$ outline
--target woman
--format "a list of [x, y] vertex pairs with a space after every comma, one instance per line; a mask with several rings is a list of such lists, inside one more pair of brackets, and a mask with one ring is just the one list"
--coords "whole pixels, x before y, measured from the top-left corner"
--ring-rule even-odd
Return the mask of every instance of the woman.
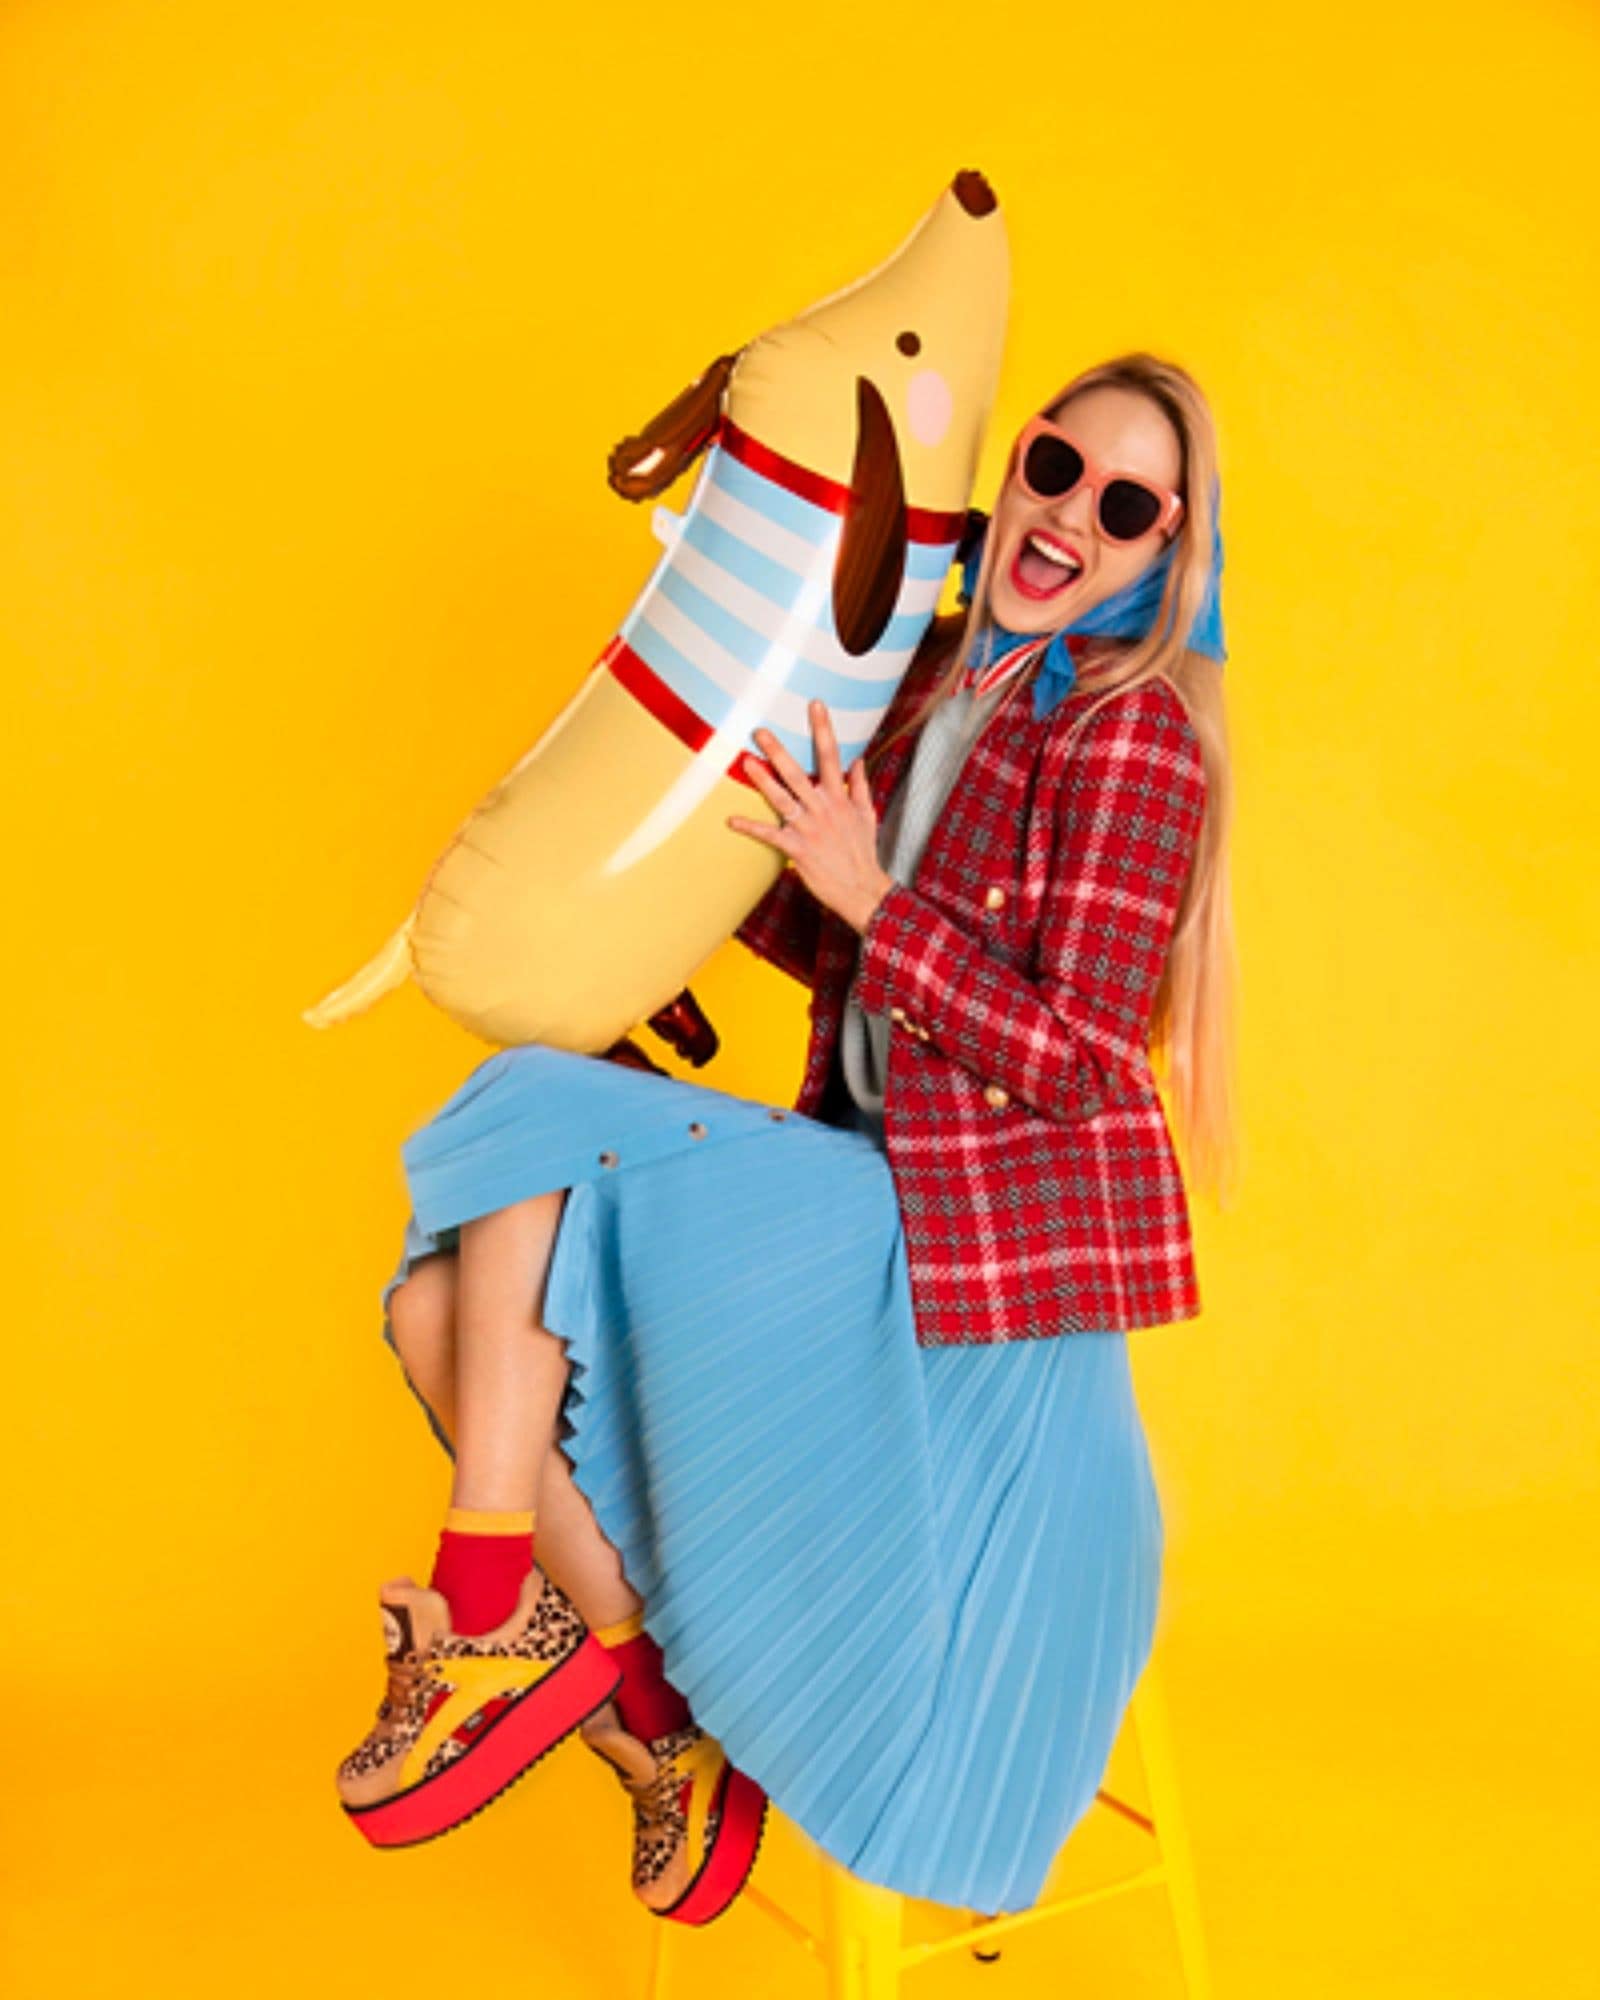
[[338, 1770], [341, 1803], [377, 1843], [411, 1842], [462, 1823], [573, 1729], [614, 1768], [634, 1806], [634, 1891], [655, 1913], [703, 1923], [729, 1905], [752, 1866], [768, 1799], [863, 1880], [985, 1912], [1028, 1908], [1096, 1788], [1154, 1632], [1162, 1526], [1126, 1359], [1126, 1332], [1199, 1312], [1183, 1187], [1149, 1061], [1162, 1048], [1192, 1162], [1216, 1181], [1229, 1149], [1227, 803], [1214, 434], [1203, 396], [1184, 370], [1136, 353], [1076, 377], [1018, 436], [992, 523], [966, 563], [967, 617], [936, 621], [862, 762], [841, 773], [827, 711], [813, 704], [814, 775], [762, 730], [751, 774], [779, 821], [729, 820], [792, 863], [738, 935], [814, 990], [805, 1078], [792, 1112], [536, 1044], [492, 1056], [404, 1149], [414, 1207], [383, 1328], [455, 1469], [431, 1584], [382, 1587], [390, 1682], [374, 1728]]

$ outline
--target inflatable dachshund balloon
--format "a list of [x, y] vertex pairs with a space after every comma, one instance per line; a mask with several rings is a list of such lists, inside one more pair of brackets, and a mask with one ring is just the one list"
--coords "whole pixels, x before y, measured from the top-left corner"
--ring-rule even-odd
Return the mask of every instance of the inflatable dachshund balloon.
[[627, 616], [564, 711], [471, 815], [431, 871], [412, 915], [372, 962], [303, 1017], [319, 1028], [356, 1014], [410, 975], [441, 1010], [487, 1042], [609, 1052], [634, 1024], [667, 1013], [693, 971], [733, 932], [786, 865], [780, 852], [727, 827], [729, 815], [776, 817], [737, 764], [766, 726], [808, 771], [814, 767], [807, 701], [820, 696], [831, 713], [844, 769], [866, 746], [931, 619], [966, 522], [967, 502], [1001, 360], [1008, 295], [1008, 252], [1001, 210], [982, 174], [960, 172], [897, 252], [863, 278], [715, 362], [609, 461], [612, 488], [635, 501], [661, 492], [706, 452], [682, 518], [655, 510], [664, 552]]

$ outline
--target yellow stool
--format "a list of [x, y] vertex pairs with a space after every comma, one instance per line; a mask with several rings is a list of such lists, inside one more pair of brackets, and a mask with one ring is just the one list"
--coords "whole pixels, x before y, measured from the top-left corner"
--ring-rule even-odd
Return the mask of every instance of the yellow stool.
[[[932, 1943], [906, 1945], [903, 1941], [904, 1897], [860, 1880], [826, 1856], [821, 1856], [823, 1928], [816, 1933], [750, 1882], [741, 1897], [768, 1915], [826, 1969], [828, 2000], [899, 2000], [901, 1973], [940, 1955], [967, 1949], [985, 1959], [999, 1956], [993, 1942], [1015, 1931], [1137, 1889], [1164, 1883], [1171, 1907], [1188, 2000], [1209, 2000], [1210, 1988], [1198, 1901], [1180, 1805], [1164, 1698], [1152, 1660], [1147, 1664], [1128, 1704], [1151, 1805], [1148, 1815], [1100, 1789], [1092, 1806], [1115, 1812], [1142, 1829], [1153, 1843], [1155, 1859], [1132, 1874], [1090, 1890], [997, 1918], [976, 1915], [968, 1928]], [[647, 2000], [668, 2000], [669, 1963], [686, 1928], [652, 1917], [653, 1937], [648, 1969]]]

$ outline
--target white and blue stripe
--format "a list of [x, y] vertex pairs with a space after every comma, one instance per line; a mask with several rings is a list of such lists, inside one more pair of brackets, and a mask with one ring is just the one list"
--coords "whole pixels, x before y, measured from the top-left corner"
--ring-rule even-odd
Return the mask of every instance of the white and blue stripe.
[[844, 767], [865, 749], [930, 622], [955, 552], [956, 540], [907, 542], [905, 571], [893, 613], [878, 643], [864, 655], [850, 655], [840, 643], [832, 616], [832, 582], [843, 516], [742, 462], [719, 441], [708, 454], [678, 532], [620, 629], [619, 637], [702, 722], [739, 750], [756, 751], [753, 728], [768, 727], [805, 769], [815, 758], [806, 704], [818, 697], [828, 706]]

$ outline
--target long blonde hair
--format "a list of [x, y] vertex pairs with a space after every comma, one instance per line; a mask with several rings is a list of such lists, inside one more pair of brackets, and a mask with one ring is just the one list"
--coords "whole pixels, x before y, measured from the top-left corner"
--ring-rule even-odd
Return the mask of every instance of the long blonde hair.
[[[1206, 592], [1213, 541], [1217, 444], [1210, 408], [1194, 379], [1178, 365], [1135, 350], [1082, 372], [1040, 408], [1054, 414], [1073, 395], [1104, 385], [1145, 393], [1168, 418], [1180, 439], [1185, 506], [1171, 566], [1149, 634], [1134, 641], [1097, 639], [1083, 651], [1077, 689], [1106, 698], [1160, 677], [1174, 689], [1198, 737], [1206, 781], [1206, 804], [1194, 859], [1181, 896], [1169, 949], [1152, 1004], [1148, 1051], [1167, 1091], [1191, 1189], [1208, 1191], [1223, 1209], [1228, 1206], [1239, 1176], [1240, 1136], [1237, 1115], [1235, 1052], [1238, 977], [1228, 866], [1234, 798], [1221, 664], [1183, 645], [1176, 635], [1188, 633]], [[992, 532], [986, 540], [967, 612], [937, 620], [927, 643], [951, 658], [930, 684], [927, 698], [872, 750], [874, 764], [898, 737], [919, 726], [932, 707], [956, 691], [990, 619], [990, 583], [997, 538]], [[1032, 675], [1025, 671], [1002, 697], [1003, 706]], [[1016, 470], [1014, 445], [1002, 481], [1002, 492]], [[1084, 711], [1077, 728], [1102, 704], [1098, 701]]]

